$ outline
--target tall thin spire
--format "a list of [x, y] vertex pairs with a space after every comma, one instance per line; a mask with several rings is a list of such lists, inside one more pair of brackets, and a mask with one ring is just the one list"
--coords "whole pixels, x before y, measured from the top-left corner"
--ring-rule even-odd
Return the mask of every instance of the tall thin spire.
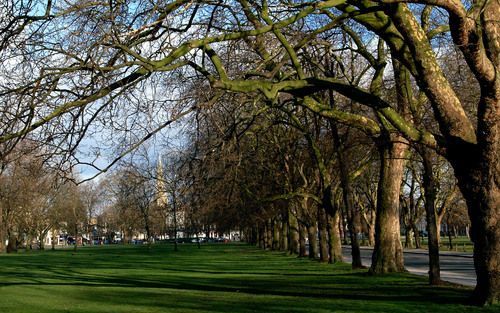
[[157, 204], [159, 207], [163, 207], [167, 205], [168, 201], [168, 199], [165, 187], [164, 176], [161, 156], [158, 157], [157, 168], [157, 179], [156, 177], [157, 183], [156, 181], [158, 195], [157, 200]]

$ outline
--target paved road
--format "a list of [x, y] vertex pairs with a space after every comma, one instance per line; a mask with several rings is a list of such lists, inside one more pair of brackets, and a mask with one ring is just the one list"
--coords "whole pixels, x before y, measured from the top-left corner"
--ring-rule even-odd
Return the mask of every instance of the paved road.
[[[449, 252], [440, 253], [441, 280], [469, 286], [476, 286], [476, 277], [474, 269], [472, 254], [471, 253]], [[428, 274], [428, 256], [427, 251], [423, 250], [409, 249], [405, 249], [404, 254], [404, 260], [406, 269], [410, 272], [415, 274], [427, 276]], [[372, 249], [363, 247], [361, 251], [363, 265], [370, 266], [371, 262]], [[343, 246], [343, 254], [346, 262], [351, 262], [351, 254], [350, 247]]]

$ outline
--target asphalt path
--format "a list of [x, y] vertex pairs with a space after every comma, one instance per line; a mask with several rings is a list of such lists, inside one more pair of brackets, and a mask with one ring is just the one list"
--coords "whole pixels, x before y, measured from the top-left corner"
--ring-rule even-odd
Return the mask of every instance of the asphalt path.
[[[440, 259], [441, 279], [446, 281], [468, 286], [476, 286], [476, 276], [475, 274], [472, 253], [450, 252], [440, 253]], [[426, 250], [412, 249], [404, 249], [404, 256], [405, 268], [411, 273], [426, 276], [428, 275], [428, 254]], [[362, 262], [364, 266], [370, 266], [371, 262], [372, 248], [362, 247], [361, 250]], [[346, 262], [351, 262], [351, 247], [343, 246], [343, 255]]]

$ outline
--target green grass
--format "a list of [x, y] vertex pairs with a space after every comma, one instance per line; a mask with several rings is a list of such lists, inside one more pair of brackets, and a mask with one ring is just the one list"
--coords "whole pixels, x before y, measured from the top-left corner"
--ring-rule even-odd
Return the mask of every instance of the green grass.
[[426, 278], [405, 274], [398, 274], [376, 277], [367, 276], [364, 271], [351, 271], [348, 264], [329, 265], [285, 255], [284, 253], [262, 251], [250, 246], [221, 244], [217, 245], [203, 245], [199, 251], [195, 245], [180, 245], [180, 252], [174, 253], [171, 245], [156, 245], [149, 249], [145, 246], [84, 247], [75, 252], [68, 250], [24, 253], [0, 256], [0, 312], [90, 312], [269, 312], [500, 312], [499, 306], [482, 309], [464, 305], [471, 289], [448, 286], [434, 287], [426, 286]]
[[[449, 244], [449, 240], [448, 236], [441, 236], [440, 243], [440, 251], [443, 252], [447, 251], [460, 252], [473, 252], [473, 243], [468, 237], [464, 236], [452, 237], [453, 249], [450, 249]], [[427, 249], [428, 245], [427, 237], [423, 237], [421, 240], [422, 248]], [[403, 244], [405, 239], [402, 239]]]

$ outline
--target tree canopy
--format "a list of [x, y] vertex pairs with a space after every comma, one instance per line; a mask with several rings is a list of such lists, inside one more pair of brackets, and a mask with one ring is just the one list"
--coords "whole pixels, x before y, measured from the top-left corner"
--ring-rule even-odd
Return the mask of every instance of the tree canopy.
[[[375, 231], [375, 251], [370, 272], [403, 271], [399, 233], [399, 198], [409, 144], [425, 158], [433, 150], [450, 163], [468, 208], [478, 283], [473, 297], [480, 303], [498, 303], [500, 286], [499, 167], [500, 45], [498, 15], [500, 3], [494, 0], [426, 0], [232, 1], [150, 1], [134, 0], [106, 1], [26, 1], [9, 0], [0, 6], [3, 18], [0, 27], [0, 96], [2, 100], [0, 144], [5, 157], [23, 137], [46, 145], [56, 163], [67, 170], [80, 163], [104, 171], [177, 120], [197, 129], [191, 132], [193, 160], [201, 159], [200, 172], [215, 151], [222, 153], [227, 163], [212, 166], [204, 184], [216, 175], [228, 191], [226, 202], [237, 207], [251, 205], [252, 193], [293, 194], [307, 208], [312, 200], [321, 209], [315, 213], [319, 229], [325, 234], [330, 222], [338, 219], [334, 183], [339, 182], [345, 207], [354, 202], [352, 172], [361, 168], [363, 158], [346, 160], [345, 148], [360, 138], [372, 140], [378, 152], [379, 166]], [[288, 150], [298, 151], [302, 140], [312, 157], [303, 163], [299, 153], [291, 163]], [[233, 184], [243, 185], [239, 170], [252, 171], [238, 197]], [[109, 166], [98, 166], [96, 161], [106, 150], [113, 153]], [[277, 135], [286, 133], [297, 140], [289, 146]], [[302, 190], [290, 188], [295, 177], [302, 177]], [[272, 167], [279, 167], [284, 176], [268, 177], [267, 173], [276, 173]], [[357, 212], [347, 209], [353, 223], [361, 217]], [[260, 148], [265, 145], [275, 146], [274, 154]], [[262, 190], [258, 184], [264, 180], [272, 183]], [[465, 74], [460, 74], [450, 62], [455, 62]], [[334, 178], [333, 162], [341, 175]], [[93, 148], [87, 138], [99, 139]], [[273, 207], [280, 207], [280, 202], [271, 202]], [[317, 177], [315, 185], [310, 182], [311, 177]], [[288, 218], [282, 209], [281, 220]]]

